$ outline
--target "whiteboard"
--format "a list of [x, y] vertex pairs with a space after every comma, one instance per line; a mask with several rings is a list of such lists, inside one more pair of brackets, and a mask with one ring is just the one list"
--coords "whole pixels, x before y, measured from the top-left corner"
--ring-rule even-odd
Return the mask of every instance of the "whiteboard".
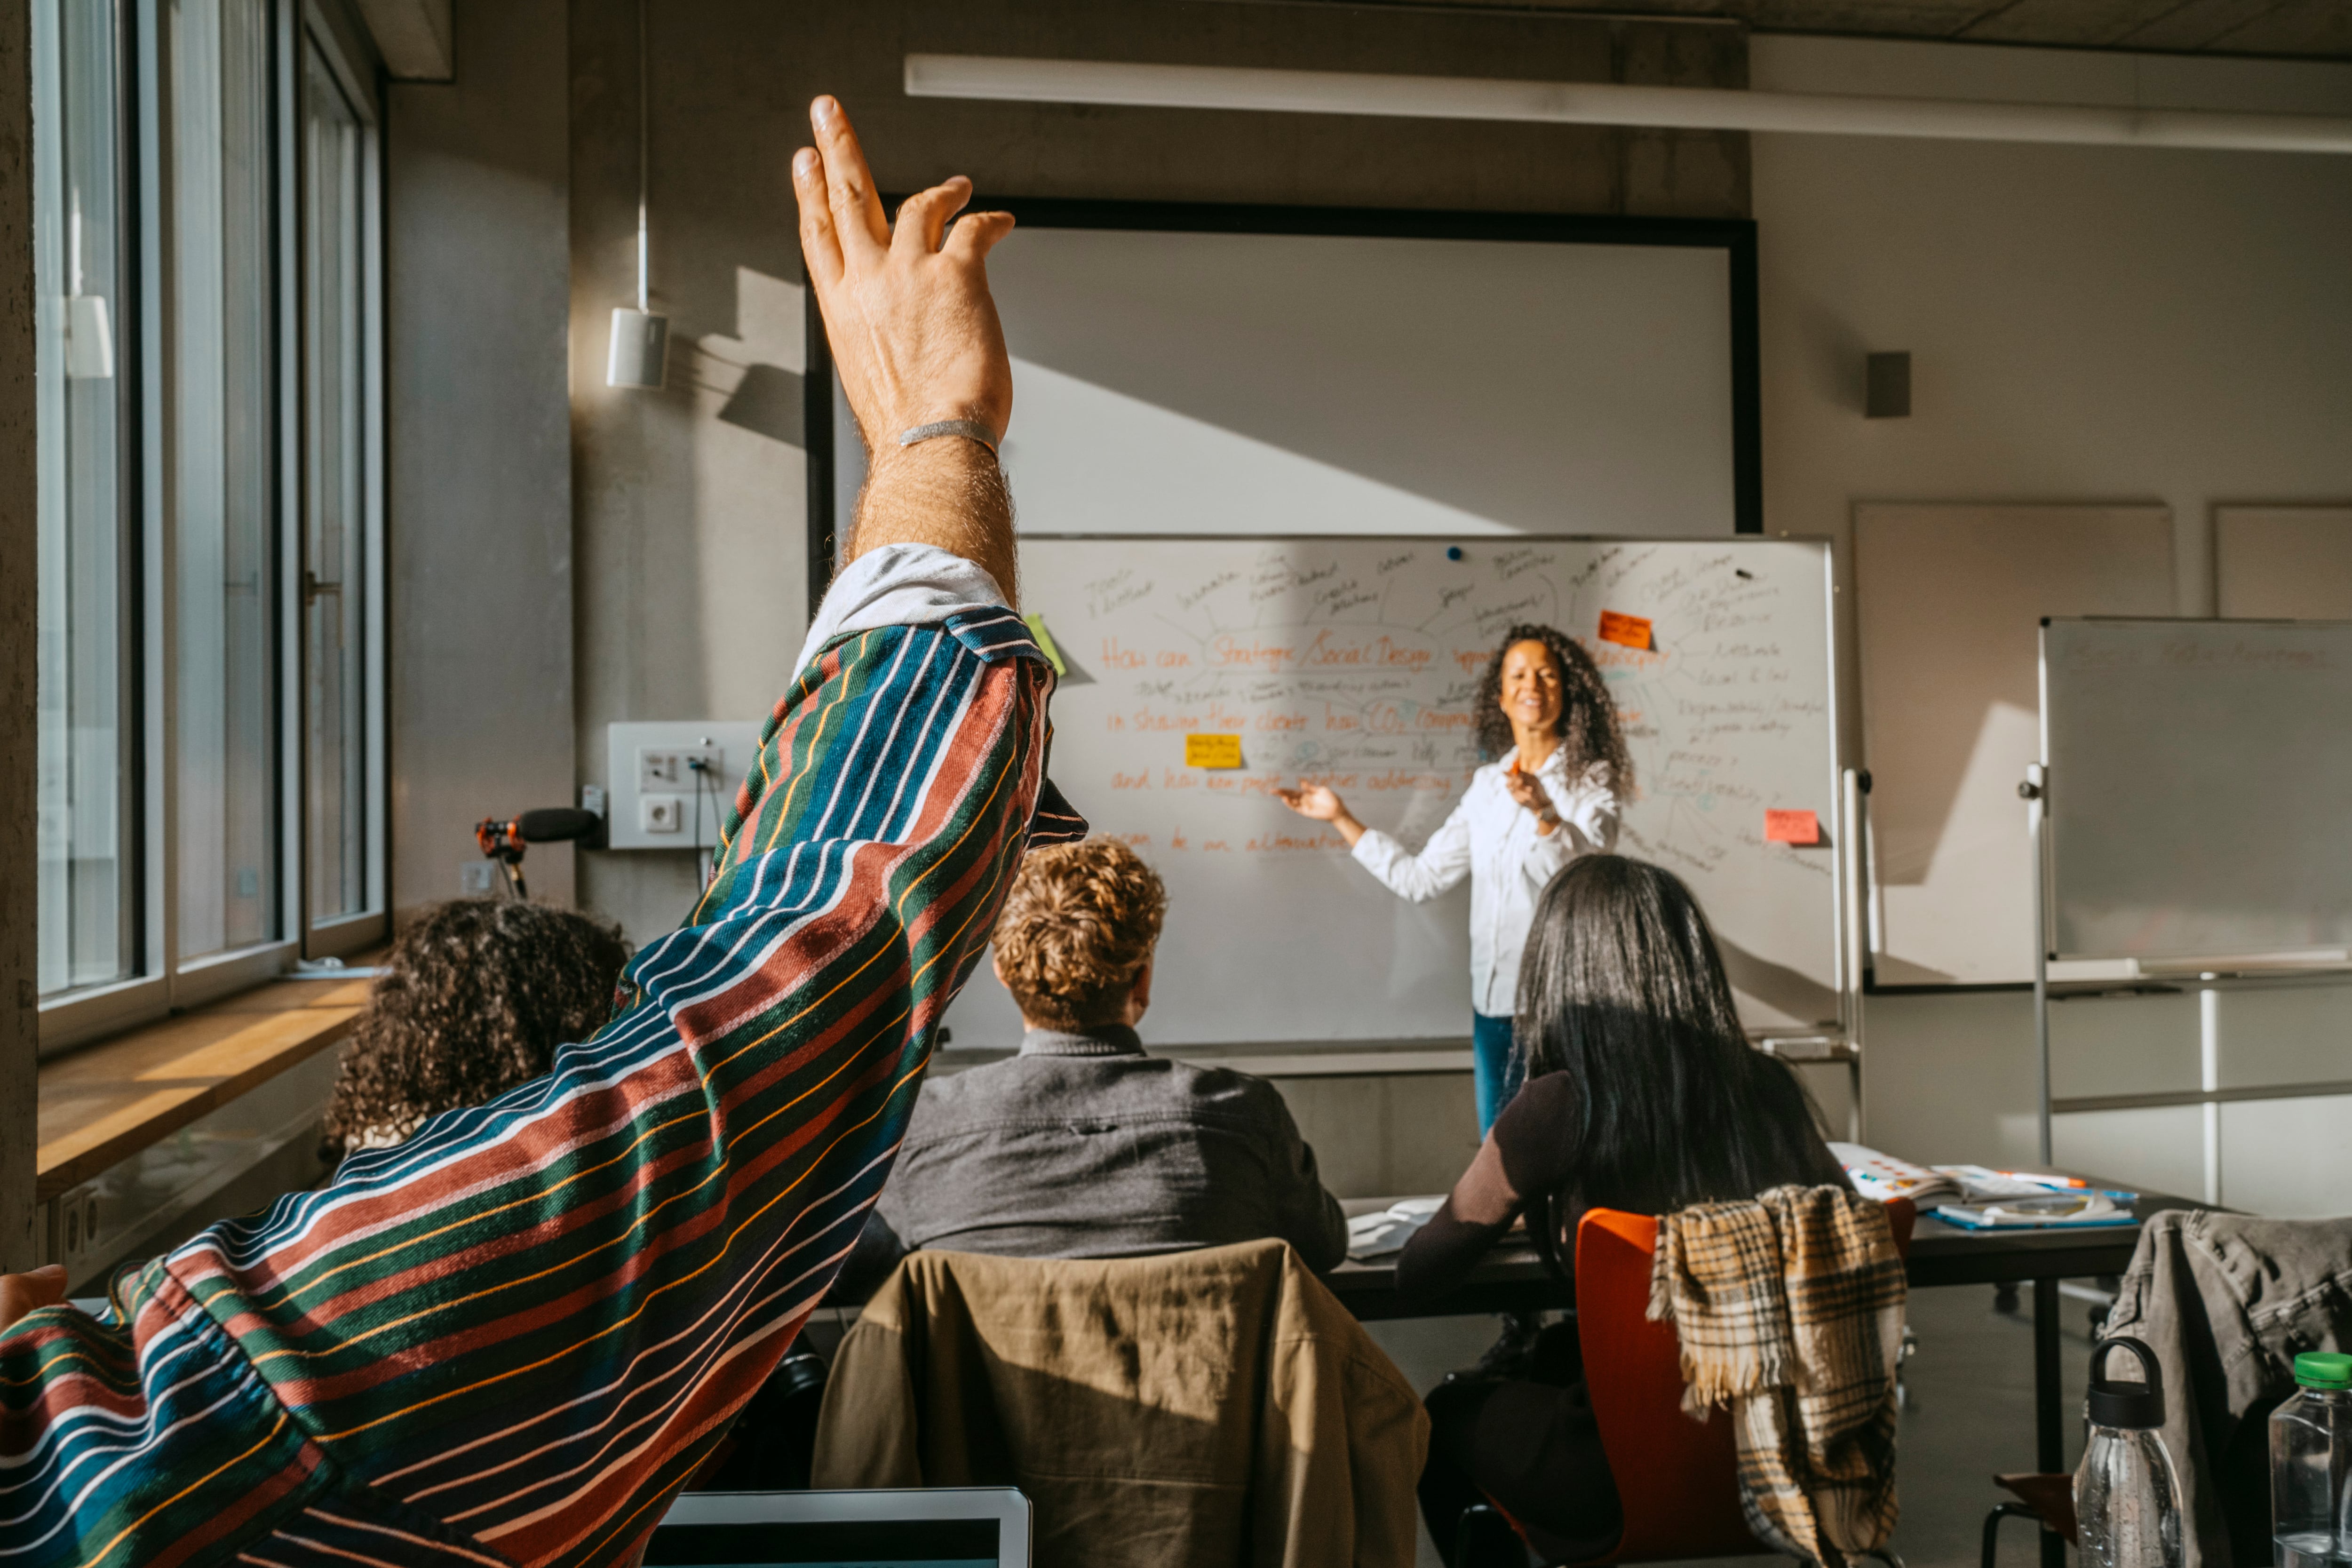
[[2164, 616], [2175, 610], [2172, 518], [2164, 506], [1863, 503], [1855, 508], [1853, 552], [1864, 745], [1876, 896], [1874, 979], [1881, 986], [2028, 982], [2033, 973], [2033, 865], [2026, 809], [2015, 790], [2039, 755], [2037, 631], [2044, 616]]
[[2053, 620], [2042, 631], [2042, 743], [2049, 786], [2053, 948], [2061, 957], [2187, 958], [2299, 952], [2352, 946], [2352, 622]]
[[[1040, 615], [1069, 667], [1054, 700], [1051, 776], [1097, 832], [1127, 839], [1163, 875], [1171, 899], [1146, 1031], [1156, 1046], [1463, 1038], [1470, 1020], [1467, 886], [1419, 907], [1394, 897], [1353, 862], [1336, 831], [1292, 814], [1267, 793], [1309, 775], [1333, 783], [1360, 818], [1417, 847], [1451, 811], [1476, 763], [1469, 724], [1473, 686], [1505, 630], [1516, 621], [1546, 622], [1577, 636], [1596, 657], [1625, 721], [1638, 791], [1624, 811], [1619, 850], [1663, 864], [1687, 880], [1716, 923], [1745, 1018], [1760, 1027], [1836, 1020], [1840, 949], [1834, 847], [1838, 785], [1826, 542], [1752, 539], [1687, 542], [1543, 539], [1042, 539], [1022, 541], [1023, 606]], [[1009, 1044], [1020, 1028], [1010, 1000], [983, 969], [952, 1019], [959, 1045]], [[1762, 841], [1766, 808], [1813, 810], [1825, 842], [1803, 849]], [[1242, 767], [1188, 768], [1183, 737], [1199, 731], [1241, 735]], [[1593, 639], [1603, 609], [1652, 620], [1655, 648], [1645, 652]]]

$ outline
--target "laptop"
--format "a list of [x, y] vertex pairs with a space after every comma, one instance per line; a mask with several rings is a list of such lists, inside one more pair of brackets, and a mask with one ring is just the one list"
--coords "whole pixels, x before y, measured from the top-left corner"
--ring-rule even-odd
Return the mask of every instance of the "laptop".
[[687, 1564], [737, 1568], [790, 1565], [793, 1568], [1030, 1568], [1031, 1510], [1026, 1498], [1012, 1488], [898, 1490], [696, 1493], [678, 1496], [651, 1538], [644, 1561], [648, 1565]]

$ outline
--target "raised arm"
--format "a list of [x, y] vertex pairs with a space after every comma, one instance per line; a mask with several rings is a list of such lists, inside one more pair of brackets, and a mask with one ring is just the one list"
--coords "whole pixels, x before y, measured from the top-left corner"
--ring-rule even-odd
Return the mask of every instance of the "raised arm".
[[[326, 1188], [283, 1197], [267, 1215], [219, 1225], [116, 1283], [120, 1321], [103, 1324], [20, 1283], [0, 1289], [0, 1320], [22, 1301], [36, 1308], [0, 1333], [0, 1542], [10, 1568], [138, 1568], [174, 1562], [509, 1563], [584, 1568], [627, 1561], [823, 1299], [890, 1170], [942, 1014], [983, 950], [1011, 871], [1043, 832], [1084, 833], [1044, 780], [1052, 670], [1000, 596], [1013, 574], [1011, 528], [982, 444], [950, 438], [877, 465], [877, 507], [855, 589], [863, 615], [820, 611], [825, 636], [776, 705], [724, 832], [711, 888], [684, 927], [643, 947], [625, 973], [625, 1004], [594, 1037], [559, 1048], [551, 1072], [483, 1106], [443, 1114], [401, 1146], [352, 1155]], [[1000, 430], [1010, 390], [978, 263], [989, 228], [936, 246], [954, 186], [915, 217], [929, 240], [902, 258], [868, 230], [814, 271], [866, 421], [990, 413]], [[836, 105], [815, 116], [832, 168], [855, 177], [833, 211], [866, 212], [871, 183]]]
[[1353, 842], [1353, 858], [1397, 895], [1419, 903], [1441, 895], [1470, 875], [1471, 868], [1468, 796], [1464, 797], [1417, 854], [1409, 852], [1392, 837], [1377, 829], [1363, 829]]
[[1567, 1073], [1550, 1073], [1531, 1079], [1497, 1118], [1470, 1164], [1439, 1211], [1408, 1243], [1397, 1263], [1398, 1298], [1414, 1308], [1423, 1305], [1458, 1286], [1524, 1210], [1531, 1194], [1559, 1192], [1574, 1182], [1576, 1096]]
[[900, 207], [895, 233], [887, 222], [862, 147], [838, 102], [828, 96], [816, 99], [811, 115], [817, 146], [801, 149], [793, 164], [801, 237], [810, 286], [815, 290], [837, 371], [868, 451], [867, 481], [860, 499], [848, 561], [891, 543], [933, 544], [981, 565], [1014, 605], [1016, 558], [1010, 496], [990, 445], [964, 437], [940, 437], [901, 447], [903, 433], [939, 421], [972, 421], [1001, 441], [1012, 413], [1010, 363], [985, 274], [985, 255], [1013, 226], [1009, 213], [957, 215], [972, 194], [970, 181], [960, 175], [909, 198]]

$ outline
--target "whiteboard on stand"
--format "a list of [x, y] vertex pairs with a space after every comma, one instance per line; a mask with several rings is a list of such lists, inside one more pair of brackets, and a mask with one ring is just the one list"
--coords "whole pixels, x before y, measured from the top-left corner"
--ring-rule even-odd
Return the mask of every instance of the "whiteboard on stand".
[[2042, 744], [2047, 777], [2053, 951], [2062, 958], [2190, 959], [2332, 953], [2352, 946], [2352, 622], [2296, 622], [2052, 619], [2042, 627]]
[[[1022, 607], [1040, 616], [1068, 668], [1053, 700], [1052, 778], [1098, 833], [1127, 839], [1161, 873], [1171, 894], [1147, 1029], [1156, 1047], [1462, 1039], [1470, 1019], [1467, 887], [1420, 906], [1397, 899], [1354, 862], [1336, 831], [1290, 813], [1269, 792], [1309, 776], [1332, 783], [1360, 818], [1417, 848], [1453, 809], [1477, 763], [1470, 720], [1477, 678], [1509, 626], [1536, 621], [1570, 632], [1596, 657], [1623, 718], [1637, 782], [1623, 812], [1618, 851], [1664, 865], [1689, 883], [1714, 921], [1745, 1020], [1758, 1027], [1814, 1026], [1839, 1017], [1838, 769], [1827, 543], [1742, 537], [1699, 542], [1382, 537], [1242, 538], [1023, 537]], [[1009, 1045], [1021, 1027], [1010, 999], [983, 966], [956, 1007], [958, 1046]], [[1766, 810], [1813, 812], [1821, 841], [1806, 847], [1765, 841]], [[1188, 765], [1187, 736], [1239, 735], [1239, 766]], [[1651, 648], [1598, 639], [1603, 611], [1649, 622]]]

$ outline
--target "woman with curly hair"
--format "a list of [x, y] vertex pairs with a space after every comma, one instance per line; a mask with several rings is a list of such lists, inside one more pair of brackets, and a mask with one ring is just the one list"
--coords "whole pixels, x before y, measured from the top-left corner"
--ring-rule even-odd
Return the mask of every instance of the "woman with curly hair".
[[343, 1053], [324, 1126], [328, 1144], [343, 1152], [395, 1145], [439, 1112], [478, 1105], [551, 1070], [557, 1047], [587, 1039], [608, 1019], [629, 947], [617, 927], [584, 914], [517, 900], [464, 900], [436, 905], [400, 931]]
[[1472, 973], [1474, 1065], [1481, 1137], [1517, 1089], [1511, 1023], [1521, 955], [1538, 898], [1556, 873], [1579, 856], [1612, 849], [1621, 798], [1631, 789], [1633, 772], [1614, 706], [1591, 658], [1569, 636], [1549, 626], [1520, 624], [1508, 629], [1480, 679], [1473, 703], [1475, 731], [1484, 763], [1450, 816], [1416, 854], [1354, 817], [1337, 792], [1308, 782], [1277, 795], [1302, 816], [1332, 824], [1351, 846], [1355, 858], [1396, 894], [1417, 902], [1437, 897], [1469, 876], [1472, 885]]

